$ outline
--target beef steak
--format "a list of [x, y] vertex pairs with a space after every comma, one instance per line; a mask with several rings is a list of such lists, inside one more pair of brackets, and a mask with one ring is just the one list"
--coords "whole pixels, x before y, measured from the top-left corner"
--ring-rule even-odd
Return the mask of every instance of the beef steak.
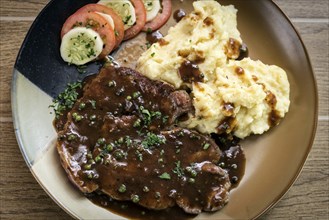
[[150, 209], [163, 209], [177, 205], [189, 213], [199, 213], [203, 211], [214, 211], [223, 207], [228, 201], [229, 190], [231, 186], [227, 172], [217, 166], [221, 156], [221, 151], [211, 138], [191, 130], [176, 127], [174, 122], [181, 116], [192, 110], [191, 99], [185, 91], [175, 91], [173, 87], [162, 82], [150, 80], [131, 69], [105, 66], [94, 79], [85, 85], [82, 96], [68, 113], [63, 127], [58, 133], [57, 149], [63, 166], [72, 182], [84, 193], [100, 191], [117, 200], [131, 201]]

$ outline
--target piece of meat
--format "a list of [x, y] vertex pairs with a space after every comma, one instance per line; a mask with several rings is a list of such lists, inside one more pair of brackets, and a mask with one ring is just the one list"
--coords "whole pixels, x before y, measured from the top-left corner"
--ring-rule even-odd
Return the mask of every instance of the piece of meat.
[[[212, 140], [193, 131], [178, 128], [170, 131], [164, 131], [154, 135], [162, 138], [166, 142], [153, 146], [143, 146], [143, 140], [148, 139], [149, 134], [145, 134], [141, 136], [129, 134], [133, 144], [129, 148], [123, 145], [123, 152], [127, 153], [124, 158], [118, 160], [111, 155], [105, 158], [109, 163], [96, 168], [96, 172], [98, 172], [100, 177], [99, 182], [101, 190], [112, 197], [119, 200], [133, 200], [133, 196], [138, 196], [139, 199], [138, 204], [151, 209], [164, 209], [177, 204], [187, 212], [197, 214], [203, 210], [210, 211], [219, 210], [227, 201], [230, 184], [227, 173], [214, 164], [220, 159], [220, 152], [218, 148], [212, 141]], [[123, 184], [126, 188], [126, 192], [120, 192], [120, 188]], [[221, 190], [223, 195], [222, 199], [218, 197], [217, 191]], [[204, 147], [206, 142], [210, 145], [205, 151]], [[212, 170], [206, 167], [212, 165]], [[117, 136], [118, 132], [112, 135]]]
[[[112, 112], [115, 115], [120, 115], [135, 114], [141, 109], [137, 109], [137, 107], [143, 107], [151, 111], [160, 111], [166, 116], [168, 116], [168, 122], [173, 122], [180, 116], [192, 110], [192, 104], [191, 99], [187, 93], [183, 90], [175, 91], [174, 87], [166, 83], [149, 79], [132, 69], [123, 67], [115, 68], [108, 66], [107, 68], [103, 68], [99, 74], [88, 86], [84, 91], [84, 98], [97, 100], [97, 106], [102, 107], [104, 111]], [[137, 96], [136, 92], [141, 94]]]
[[[197, 166], [197, 169], [200, 174], [199, 178], [203, 180], [195, 183], [201, 185], [194, 185], [195, 189], [204, 189], [204, 185], [209, 189], [208, 192], [194, 190], [188, 187], [184, 188], [184, 192], [182, 196], [176, 201], [179, 207], [181, 207], [185, 212], [190, 213], [197, 214], [201, 212], [202, 210], [207, 211], [215, 211], [221, 209], [228, 202], [229, 198], [229, 192], [231, 185], [230, 181], [227, 181], [227, 174], [224, 170], [212, 163], [208, 162], [203, 162]], [[202, 201], [201, 206], [199, 201]], [[194, 196], [190, 195], [194, 193]], [[194, 197], [194, 200], [190, 199]]]
[[[109, 66], [102, 69], [100, 73], [89, 83], [85, 87], [82, 96], [67, 115], [67, 120], [63, 129], [58, 134], [57, 148], [63, 166], [72, 182], [84, 193], [90, 193], [96, 191], [101, 191], [117, 200], [132, 201], [150, 209], [163, 209], [174, 206], [176, 204], [189, 213], [199, 213], [203, 210], [212, 211], [220, 209], [228, 200], [228, 192], [231, 185], [228, 174], [217, 165], [221, 156], [221, 151], [212, 139], [195, 131], [176, 127], [173, 123], [177, 118], [191, 110], [191, 100], [187, 93], [182, 91], [175, 91], [170, 85], [157, 81], [153, 81], [130, 69], [124, 68], [114, 68]], [[80, 108], [82, 102], [84, 107]]]
[[[151, 80], [130, 68], [120, 67], [116, 68], [110, 65], [105, 66], [96, 77], [94, 76], [89, 76], [83, 83], [84, 87], [79, 96], [83, 96], [83, 100], [79, 100], [78, 104], [85, 104], [89, 110], [88, 105], [93, 105], [98, 115], [100, 111], [110, 112], [115, 115], [122, 115], [142, 113], [142, 111], [136, 107], [142, 107], [148, 110], [157, 111], [161, 111], [168, 124], [172, 124], [176, 119], [192, 110], [192, 103], [191, 99], [186, 91], [182, 90], [175, 91], [174, 87], [166, 83], [158, 81]], [[55, 127], [58, 132], [63, 130], [64, 126], [67, 121], [67, 110], [61, 118], [54, 123]], [[79, 106], [76, 105], [77, 110]]]

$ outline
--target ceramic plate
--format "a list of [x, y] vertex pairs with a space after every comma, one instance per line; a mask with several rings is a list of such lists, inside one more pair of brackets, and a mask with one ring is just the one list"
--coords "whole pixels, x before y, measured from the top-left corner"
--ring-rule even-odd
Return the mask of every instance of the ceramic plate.
[[[275, 64], [286, 70], [291, 87], [291, 103], [290, 110], [280, 125], [272, 129], [264, 135], [250, 137], [241, 142], [246, 154], [246, 165], [245, 174], [239, 186], [231, 191], [230, 201], [223, 209], [215, 213], [198, 215], [194, 219], [252, 219], [258, 217], [274, 205], [285, 193], [294, 182], [302, 168], [312, 145], [316, 129], [317, 115], [317, 93], [315, 81], [308, 55], [300, 37], [289, 20], [277, 6], [270, 0], [259, 1], [255, 0], [228, 0], [219, 2], [224, 5], [233, 4], [238, 10], [238, 25], [242, 38], [249, 48], [249, 56], [255, 60], [259, 59], [268, 64]], [[36, 19], [28, 33], [17, 58], [13, 75], [12, 90], [12, 105], [15, 130], [20, 149], [32, 173], [43, 188], [62, 208], [75, 218], [86, 219], [118, 219], [123, 217], [93, 204], [69, 183], [68, 179], [59, 162], [59, 158], [55, 149], [56, 133], [52, 125], [53, 115], [48, 107], [52, 102], [52, 98], [64, 90], [68, 82], [73, 82], [99, 70], [100, 63], [89, 64], [84, 74], [79, 73], [74, 66], [69, 66], [63, 62], [59, 54], [60, 38], [60, 29], [66, 18], [81, 6], [96, 1], [78, 0], [56, 0], [49, 3]], [[114, 53], [114, 58], [126, 55], [126, 48], [136, 48], [135, 52], [145, 36], [140, 36], [122, 45], [120, 49]], [[173, 12], [180, 7], [187, 11], [191, 10], [191, 1], [175, 1]], [[166, 34], [168, 27], [176, 23], [172, 17], [170, 21], [162, 28], [161, 33]]]

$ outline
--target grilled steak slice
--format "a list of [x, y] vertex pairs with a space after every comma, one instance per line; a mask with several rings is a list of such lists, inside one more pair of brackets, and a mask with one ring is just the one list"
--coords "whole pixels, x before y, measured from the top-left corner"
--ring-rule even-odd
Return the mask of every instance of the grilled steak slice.
[[154, 81], [149, 79], [132, 69], [123, 67], [119, 68], [115, 68], [108, 66], [107, 68], [103, 68], [99, 74], [87, 87], [84, 91], [84, 99], [97, 100], [96, 105], [100, 107], [103, 111], [110, 112], [116, 116], [120, 115], [143, 114], [143, 108], [153, 112], [160, 111], [165, 116], [167, 117], [169, 124], [175, 121], [180, 116], [192, 110], [192, 103], [190, 98], [186, 91], [182, 90], [176, 91], [171, 85], [158, 81]]
[[[91, 76], [84, 83], [83, 90], [79, 93], [84, 98], [77, 103], [86, 105], [87, 112], [90, 108], [90, 104], [94, 108], [97, 116], [102, 112], [110, 112], [115, 115], [147, 114], [147, 111], [142, 109], [143, 108], [154, 112], [161, 111], [167, 122], [166, 124], [171, 124], [179, 117], [191, 111], [192, 109], [192, 102], [187, 92], [183, 90], [176, 91], [171, 85], [158, 81], [151, 80], [132, 69], [123, 67], [117, 68], [109, 65], [103, 68], [96, 78]], [[57, 131], [62, 131], [68, 118], [66, 117], [67, 113], [57, 120], [54, 124]], [[155, 124], [159, 124], [158, 120]]]
[[[149, 132], [141, 134], [133, 130], [129, 126], [125, 129], [115, 130], [109, 133], [107, 129], [103, 129], [105, 138], [107, 143], [122, 140], [123, 144], [114, 144], [111, 152], [95, 150], [94, 155], [104, 154], [103, 159], [103, 163], [95, 166], [94, 172], [99, 175], [98, 182], [100, 190], [118, 200], [131, 200], [145, 207], [152, 209], [164, 209], [177, 204], [183, 208], [186, 212], [193, 213], [198, 213], [204, 210], [210, 211], [220, 209], [228, 200], [228, 191], [230, 187], [230, 182], [227, 173], [213, 163], [218, 163], [221, 153], [216, 144], [209, 138], [192, 131], [185, 129], [177, 128], [170, 131], [162, 131], [158, 133]], [[114, 123], [123, 123], [115, 118], [109, 118], [105, 123], [112, 127]], [[130, 140], [127, 144], [127, 138]]]
[[[229, 192], [231, 185], [230, 181], [227, 181], [227, 174], [224, 170], [212, 163], [208, 162], [204, 162], [197, 165], [197, 170], [200, 174], [200, 181], [196, 182], [197, 186], [193, 186], [196, 188], [184, 187], [182, 195], [176, 201], [179, 207], [181, 207], [185, 212], [190, 213], [197, 214], [201, 212], [202, 210], [207, 211], [215, 211], [220, 209], [228, 202], [229, 198]], [[198, 191], [205, 188], [209, 191]]]
[[203, 210], [212, 211], [220, 209], [228, 200], [228, 191], [231, 186], [227, 172], [217, 166], [221, 156], [221, 152], [218, 147], [210, 137], [185, 129], [175, 127], [172, 123], [180, 116], [191, 110], [191, 99], [185, 91], [176, 91], [170, 86], [161, 82], [149, 80], [135, 71], [127, 68], [119, 68], [107, 67], [102, 69], [98, 76], [85, 86], [82, 96], [67, 115], [67, 120], [63, 129], [59, 133], [57, 148], [63, 166], [72, 182], [84, 193], [89, 193], [99, 190], [117, 200], [130, 200], [142, 206], [152, 209], [164, 209], [177, 204], [189, 213], [198, 213]]

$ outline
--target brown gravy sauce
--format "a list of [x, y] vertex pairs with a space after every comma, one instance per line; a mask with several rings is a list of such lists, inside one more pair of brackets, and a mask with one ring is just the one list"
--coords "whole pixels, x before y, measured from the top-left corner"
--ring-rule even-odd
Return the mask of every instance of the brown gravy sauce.
[[193, 61], [185, 60], [181, 65], [179, 68], [179, 73], [183, 82], [191, 83], [194, 82], [203, 82], [204, 75], [201, 72], [199, 68], [197, 63]]
[[235, 145], [237, 146], [232, 146], [228, 147], [225, 149], [223, 149], [223, 153], [220, 164], [219, 165], [228, 172], [232, 186], [231, 185], [231, 189], [237, 187], [244, 174], [245, 166], [245, 156], [243, 151], [240, 145]]
[[178, 22], [183, 18], [187, 15], [186, 14], [184, 10], [183, 9], [180, 9], [176, 10], [173, 14], [173, 16], [176, 22]]
[[266, 100], [268, 104], [271, 108], [271, 112], [269, 114], [268, 120], [268, 124], [272, 127], [276, 125], [280, 122], [281, 118], [281, 117], [278, 111], [276, 110], [275, 109], [277, 102], [276, 96], [271, 92], [270, 91], [266, 91], [266, 95], [267, 94], [265, 101]]
[[278, 111], [275, 109], [277, 102], [276, 96], [270, 91], [268, 90], [266, 90], [266, 88], [264, 84], [261, 84], [266, 93], [266, 97], [265, 100], [271, 109], [271, 113], [270, 111], [268, 118], [268, 123], [270, 127], [276, 126], [280, 121], [281, 119], [281, 117]]
[[241, 67], [236, 67], [235, 70], [236, 74], [239, 75], [243, 75], [244, 73], [244, 69]]
[[240, 42], [233, 38], [229, 38], [229, 39], [226, 45], [225, 46], [225, 54], [226, 54], [228, 58], [232, 59], [236, 59], [238, 58], [240, 54], [240, 50], [241, 46]]
[[230, 135], [224, 134], [218, 134], [212, 133], [211, 136], [215, 141], [220, 148], [222, 152], [221, 158], [220, 159], [219, 166], [227, 171], [229, 175], [232, 184], [231, 189], [237, 187], [244, 174], [245, 170], [245, 166], [246, 160], [245, 155], [243, 149], [240, 145], [239, 143], [240, 139], [236, 137]]
[[169, 44], [169, 42], [168, 42], [163, 38], [163, 34], [158, 30], [156, 31], [155, 31], [151, 33], [147, 33], [146, 35], [146, 39], [147, 43], [151, 45], [151, 44], [156, 43], [158, 42], [160, 46], [163, 46]]
[[137, 205], [131, 202], [114, 200], [107, 196], [103, 194], [98, 194], [95, 193], [87, 195], [88, 199], [95, 204], [104, 208], [118, 215], [131, 219], [137, 219], [158, 220], [175, 219], [179, 220], [192, 219], [197, 216], [195, 215], [185, 213], [182, 209], [176, 206], [168, 209], [156, 211], [157, 210], [150, 210], [143, 207]]
[[228, 116], [224, 118], [219, 124], [217, 128], [217, 132], [218, 134], [222, 134], [231, 132], [234, 128], [236, 124], [236, 120], [235, 117], [229, 116]]
[[238, 56], [237, 60], [243, 60], [241, 59], [248, 57], [249, 55], [249, 53], [248, 46], [244, 43], [243, 42], [239, 49], [239, 58]]
[[157, 42], [161, 39], [163, 38], [163, 34], [158, 30], [156, 31], [155, 31], [151, 33], [147, 33], [146, 36], [146, 40], [150, 43], [152, 44]]

